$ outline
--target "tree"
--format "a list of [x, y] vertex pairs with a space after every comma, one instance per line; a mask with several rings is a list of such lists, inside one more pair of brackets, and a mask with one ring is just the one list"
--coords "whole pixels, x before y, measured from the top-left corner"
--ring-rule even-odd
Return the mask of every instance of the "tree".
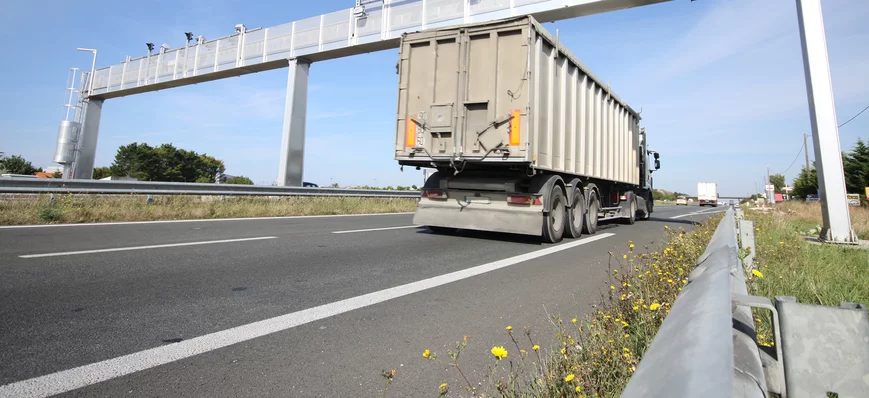
[[230, 178], [226, 179], [225, 183], [228, 184], [251, 185], [254, 185], [254, 183], [250, 178], [243, 176], [235, 176]]
[[32, 175], [37, 172], [41, 172], [43, 169], [34, 167], [32, 163], [17, 155], [13, 155], [8, 157], [0, 157], [0, 169], [4, 169], [6, 173], [25, 175]]
[[56, 172], [52, 173], [52, 178], [62, 178], [63, 176], [63, 172], [59, 171], [54, 171]]
[[782, 189], [785, 185], [785, 179], [784, 175], [780, 174], [774, 174], [769, 177], [769, 183], [774, 185], [774, 193], [782, 193]]
[[192, 182], [214, 182], [214, 178], [218, 172], [222, 173], [226, 170], [223, 161], [204, 154], [199, 154], [194, 151], [176, 148], [171, 144], [163, 144], [157, 147], [152, 147], [145, 143], [134, 143], [119, 148], [110, 170], [110, 175], [128, 176], [147, 181]]
[[95, 179], [100, 179], [112, 176], [111, 168], [103, 166], [104, 167], [98, 167], [94, 168], [94, 170], [92, 178]]
[[804, 198], [810, 195], [817, 195], [818, 189], [817, 170], [813, 167], [809, 169], [803, 168], [799, 175], [795, 179], [793, 183], [794, 191], [794, 195]]

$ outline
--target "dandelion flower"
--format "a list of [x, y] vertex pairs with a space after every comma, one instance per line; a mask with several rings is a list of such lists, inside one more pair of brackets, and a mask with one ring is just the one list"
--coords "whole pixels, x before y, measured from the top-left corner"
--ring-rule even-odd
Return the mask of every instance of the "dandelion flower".
[[576, 319], [578, 318], [573, 318], [572, 321], [572, 323], [576, 324], [578, 320]]
[[615, 289], [614, 285], [610, 285], [610, 289], [613, 290]]
[[660, 308], [660, 304], [656, 303], [654, 303], [649, 306], [650, 311], [651, 310], [654, 311]]
[[512, 331], [513, 327], [512, 329], [512, 326], [507, 326], [505, 329], [508, 331]]
[[780, 245], [784, 245], [784, 242], [782, 241], [779, 242]]
[[581, 392], [581, 386], [576, 386], [575, 391], [577, 392]]
[[626, 347], [624, 347], [623, 350], [624, 351], [629, 353], [630, 351], [630, 349]]
[[446, 390], [448, 386], [448, 384], [446, 383], [444, 383], [439, 386], [439, 388], [442, 390]]
[[535, 345], [531, 348], [535, 351], [537, 351], [541, 348], [540, 347], [539, 345]]
[[630, 334], [625, 334], [624, 336], [626, 339], [630, 337]]
[[633, 306], [633, 310], [636, 311], [639, 309], [639, 306]]
[[632, 242], [629, 246], [629, 248], [633, 249], [635, 247], [633, 243]]
[[627, 254], [623, 255], [623, 259], [627, 259], [627, 255], [625, 255]]
[[427, 359], [431, 358], [430, 357], [430, 350], [428, 349], [426, 349], [422, 354], [423, 357]]
[[752, 273], [755, 277], [762, 278], [764, 277], [761, 271], [760, 271], [756, 269], [751, 271], [753, 272]]
[[564, 378], [565, 382], [571, 382], [573, 379], [574, 381], [575, 375], [573, 374], [569, 374]]
[[491, 353], [499, 360], [500, 360], [508, 356], [508, 351], [502, 346], [496, 346], [491, 349]]

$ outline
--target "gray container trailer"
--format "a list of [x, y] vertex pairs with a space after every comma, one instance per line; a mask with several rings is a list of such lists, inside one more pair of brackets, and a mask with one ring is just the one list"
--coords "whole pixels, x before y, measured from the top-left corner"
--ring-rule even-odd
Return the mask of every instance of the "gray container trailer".
[[617, 218], [632, 224], [636, 218], [647, 219], [653, 210], [651, 173], [659, 168], [658, 154], [647, 149], [644, 129], [639, 127], [640, 115], [615, 94], [532, 17], [528, 16], [493, 22], [430, 30], [403, 35], [400, 46], [399, 87], [395, 157], [402, 166], [432, 167], [439, 170], [427, 180], [414, 217], [414, 223], [429, 226], [433, 231], [444, 233], [460, 228], [538, 235], [551, 242], [596, 231], [598, 221]]

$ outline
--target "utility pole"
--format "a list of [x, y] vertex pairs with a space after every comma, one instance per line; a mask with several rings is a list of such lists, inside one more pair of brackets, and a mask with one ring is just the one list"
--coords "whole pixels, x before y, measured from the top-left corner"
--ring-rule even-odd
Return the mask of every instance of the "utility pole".
[[806, 172], [808, 176], [809, 168], [809, 157], [807, 145], [807, 135], [808, 134], [804, 133], [804, 142], [805, 162]]
[[847, 199], [833, 92], [822, 11], [821, 0], [796, 0], [797, 10], [809, 109], [819, 186], [822, 196], [821, 200], [823, 227], [819, 235], [821, 241], [828, 242], [854, 244], [858, 242], [857, 237], [852, 228]]

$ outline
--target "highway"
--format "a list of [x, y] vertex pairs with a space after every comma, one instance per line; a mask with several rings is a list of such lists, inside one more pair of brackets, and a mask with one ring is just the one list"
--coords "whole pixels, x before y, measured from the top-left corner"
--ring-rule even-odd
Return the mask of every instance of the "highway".
[[624, 251], [630, 239], [639, 247], [660, 240], [664, 226], [686, 227], [726, 208], [659, 206], [650, 221], [639, 221], [634, 225], [603, 224], [597, 234], [549, 246], [521, 236], [462, 231], [455, 236], [442, 236], [411, 226], [411, 214], [272, 218], [59, 226], [0, 227], [0, 341], [0, 397], [61, 395], [76, 396], [379, 396], [384, 385], [381, 370], [397, 369], [387, 396], [433, 396], [442, 381], [460, 389], [455, 371], [423, 359], [420, 354], [428, 348], [446, 358], [446, 350], [467, 335], [471, 343], [462, 360], [472, 380], [482, 382], [489, 348], [509, 343], [504, 326], [529, 326], [544, 346], [553, 334], [546, 313], [559, 313], [568, 318], [586, 313], [606, 289], [609, 251]]

